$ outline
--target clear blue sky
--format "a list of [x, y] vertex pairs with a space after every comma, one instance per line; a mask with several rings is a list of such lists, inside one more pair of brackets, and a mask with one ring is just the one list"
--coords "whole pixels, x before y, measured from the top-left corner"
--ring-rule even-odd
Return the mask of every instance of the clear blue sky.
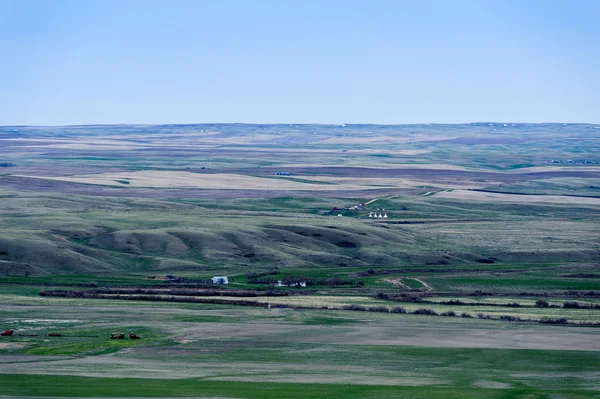
[[19, 124], [56, 125], [98, 123], [200, 123], [204, 122], [299, 123], [453, 123], [479, 121], [534, 122], [600, 122], [600, 0], [575, 0], [383, 1], [285, 0], [205, 1], [199, 0], [139, 1], [117, 0], [0, 0], [0, 125]]

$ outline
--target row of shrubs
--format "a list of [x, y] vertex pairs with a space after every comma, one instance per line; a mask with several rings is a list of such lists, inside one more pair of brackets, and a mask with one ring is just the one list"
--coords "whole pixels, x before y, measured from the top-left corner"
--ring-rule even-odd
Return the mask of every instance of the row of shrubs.
[[288, 296], [290, 293], [282, 290], [257, 291], [251, 290], [226, 290], [204, 289], [174, 288], [176, 289], [159, 290], [152, 288], [101, 288], [98, 289], [87, 291], [88, 293], [97, 294], [125, 294], [162, 295], [189, 296], [220, 296], [243, 297], [276, 296]]
[[[517, 308], [522, 306], [527, 307], [527, 305], [523, 305], [517, 302], [507, 303], [498, 303], [476, 302], [471, 302], [471, 303], [453, 299], [448, 301], [436, 302], [424, 301], [422, 300], [417, 302], [442, 304], [447, 305], [476, 306], [505, 307]], [[565, 301], [562, 306], [563, 308], [582, 309], [600, 309], [600, 304], [587, 304], [574, 301]], [[554, 308], [561, 308], [561, 305], [551, 304], [547, 301], [542, 299], [536, 301], [535, 307]]]
[[[444, 312], [439, 314], [432, 309], [422, 308], [411, 311], [407, 311], [404, 307], [396, 307], [390, 308], [383, 306], [379, 306], [367, 307], [360, 305], [353, 304], [351, 305], [347, 305], [342, 307], [343, 310], [361, 311], [365, 311], [387, 313], [413, 314], [422, 315], [442, 316], [453, 317], [458, 317], [460, 316], [453, 311]], [[463, 312], [460, 317], [473, 317], [468, 314]]]
[[[432, 309], [424, 308], [420, 308], [412, 311], [408, 311], [404, 308], [400, 307], [396, 307], [389, 309], [384, 306], [365, 307], [365, 306], [353, 304], [345, 306], [341, 309], [346, 310], [360, 311], [383, 312], [409, 314], [424, 315], [448, 317], [453, 317], [474, 318], [471, 314], [464, 312], [459, 314], [453, 311], [449, 311], [438, 313]], [[570, 323], [567, 318], [558, 318], [544, 317], [536, 322], [542, 324], [561, 324], [559, 325], [573, 324], [589, 326], [600, 326], [600, 323], [587, 322], [579, 323]], [[530, 320], [523, 320], [517, 316], [509, 315], [501, 315], [497, 317], [488, 314], [478, 313], [477, 316], [479, 319], [522, 322], [530, 322]]]
[[391, 296], [388, 294], [380, 292], [376, 295], [376, 299], [396, 301], [398, 302], [419, 303], [439, 304], [446, 305], [473, 306], [486, 306], [509, 307], [521, 307], [521, 304], [515, 302], [503, 304], [498, 304], [482, 302], [465, 302], [458, 300], [452, 299], [447, 301], [435, 302], [426, 300], [423, 296], [405, 294], [393, 295]]
[[501, 297], [505, 296], [516, 297], [600, 297], [600, 291], [591, 290], [587, 291], [576, 290], [572, 290], [557, 292], [526, 292], [526, 291], [514, 293], [499, 292], [495, 292], [479, 290], [473, 290], [475, 291], [455, 292], [437, 292], [436, 296], [449, 296], [451, 295], [465, 297], [478, 296]]
[[250, 272], [246, 274], [247, 278], [250, 279], [254, 279], [266, 276], [273, 275], [279, 275], [280, 271], [277, 269], [271, 269], [265, 272]]
[[[500, 318], [495, 318], [489, 315], [484, 314], [480, 313], [477, 315], [479, 319], [486, 319], [508, 321], [526, 321], [516, 316], [508, 315], [503, 315], [498, 317]], [[564, 325], [569, 324], [578, 324], [576, 323], [569, 323], [568, 319], [563, 317], [561, 318], [544, 317], [537, 322], [543, 324], [560, 324]], [[600, 325], [597, 323], [582, 323], [588, 325]]]
[[573, 308], [580, 309], [578, 308], [587, 309], [600, 309], [600, 304], [589, 304], [581, 303], [574, 301], [570, 302], [564, 302], [563, 305], [564, 308]]
[[[478, 306], [501, 307], [508, 307], [515, 308], [525, 306], [517, 302], [505, 303], [469, 302], [464, 302], [459, 300], [453, 299], [447, 301], [435, 302], [424, 299], [423, 296], [409, 295], [407, 294], [391, 295], [381, 292], [376, 295], [376, 299], [384, 300], [388, 300], [400, 302], [417, 303], [423, 303], [447, 305], [466, 306]], [[587, 304], [574, 301], [565, 301], [562, 306], [563, 308], [580, 309], [600, 309], [600, 304]], [[535, 304], [535, 307], [554, 308], [560, 308], [560, 305], [551, 304], [547, 301], [543, 299], [538, 299]]]
[[[600, 309], [600, 304], [590, 304], [582, 303], [575, 301], [565, 301], [562, 306], [563, 308], [580, 309]], [[551, 307], [560, 307], [560, 305], [550, 305], [546, 300], [540, 299], [536, 301], [536, 307], [540, 307], [544, 308]]]
[[[41, 291], [40, 296], [64, 297], [73, 298], [98, 299], [121, 300], [144, 301], [176, 302], [187, 303], [219, 304], [262, 307], [266, 304], [262, 302], [245, 300], [231, 300], [212, 298], [201, 298], [174, 296], [144, 295], [126, 295], [98, 294], [82, 291]], [[273, 306], [280, 307], [288, 307], [288, 305], [278, 304], [273, 304]]]
[[[214, 298], [200, 298], [176, 296], [140, 295], [99, 294], [86, 291], [66, 291], [58, 290], [56, 291], [40, 291], [40, 296], [64, 297], [73, 298], [99, 299], [120, 300], [145, 301], [175, 302], [190, 303], [216, 304], [246, 306], [259, 307], [264, 307], [265, 303], [256, 301], [244, 300], [230, 300]], [[352, 304], [341, 307], [342, 310], [357, 311], [367, 311], [374, 312], [408, 314], [450, 317], [459, 317], [457, 313], [453, 311], [438, 313], [434, 309], [420, 308], [412, 311], [408, 311], [402, 307], [395, 307], [390, 309], [384, 306], [380, 306], [366, 307], [362, 305]], [[565, 318], [543, 318], [537, 322], [544, 324], [573, 324], [591, 326], [600, 326], [600, 323], [571, 323]], [[502, 315], [497, 317], [480, 313], [476, 316], [481, 319], [508, 321], [525, 321], [516, 316], [508, 315]], [[270, 304], [274, 307], [285, 308], [310, 309], [322, 309], [339, 310], [339, 308], [301, 306], [297, 306], [282, 304]], [[474, 318], [470, 314], [463, 312], [460, 317], [469, 318]]]

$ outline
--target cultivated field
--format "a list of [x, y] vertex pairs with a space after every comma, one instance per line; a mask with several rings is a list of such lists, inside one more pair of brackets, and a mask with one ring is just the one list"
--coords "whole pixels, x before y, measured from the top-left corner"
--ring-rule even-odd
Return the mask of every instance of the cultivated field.
[[[69, 332], [80, 337], [47, 338], [15, 337], [5, 340], [1, 364], [4, 395], [96, 396], [171, 396], [176, 395], [247, 397], [336, 397], [342, 394], [351, 397], [498, 397], [544, 396], [555, 397], [596, 397], [598, 388], [597, 371], [599, 348], [596, 329], [520, 324], [495, 321], [406, 315], [316, 310], [256, 309], [208, 305], [193, 306], [168, 304], [158, 306], [145, 303], [133, 306], [106, 304], [71, 306], [67, 303], [25, 304], [3, 306], [2, 317], [6, 325], [32, 332]], [[107, 340], [109, 332], [134, 330], [144, 338], [138, 341]]]

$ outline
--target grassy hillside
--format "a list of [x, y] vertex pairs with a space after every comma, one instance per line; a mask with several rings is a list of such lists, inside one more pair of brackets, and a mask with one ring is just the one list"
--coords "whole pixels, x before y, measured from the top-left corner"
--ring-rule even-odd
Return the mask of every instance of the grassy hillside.
[[332, 206], [354, 203], [362, 199], [289, 199], [210, 201], [161, 200], [72, 196], [67, 198], [57, 195], [13, 191], [3, 196], [3, 207], [0, 211], [0, 274], [7, 276], [28, 276], [61, 274], [120, 275], [175, 274], [189, 276], [203, 276], [219, 272], [232, 274], [274, 268], [298, 272], [331, 268], [366, 269], [391, 269], [406, 266], [440, 266], [481, 265], [478, 261], [483, 258], [494, 258], [495, 267], [512, 264], [551, 264], [559, 262], [597, 262], [600, 258], [597, 238], [598, 222], [588, 216], [597, 209], [592, 205], [572, 207], [555, 204], [526, 204], [464, 203], [432, 196], [383, 199], [376, 204], [391, 215], [387, 220], [368, 218], [368, 211], [343, 211], [343, 218], [328, 213]]

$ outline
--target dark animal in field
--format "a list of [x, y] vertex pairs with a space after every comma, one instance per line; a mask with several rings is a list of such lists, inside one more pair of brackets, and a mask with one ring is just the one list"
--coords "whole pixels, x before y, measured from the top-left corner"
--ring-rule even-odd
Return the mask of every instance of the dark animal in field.
[[125, 339], [125, 334], [123, 333], [112, 333], [110, 337], [110, 339]]
[[13, 330], [7, 329], [3, 331], [0, 334], [2, 336], [12, 336], [14, 332]]

